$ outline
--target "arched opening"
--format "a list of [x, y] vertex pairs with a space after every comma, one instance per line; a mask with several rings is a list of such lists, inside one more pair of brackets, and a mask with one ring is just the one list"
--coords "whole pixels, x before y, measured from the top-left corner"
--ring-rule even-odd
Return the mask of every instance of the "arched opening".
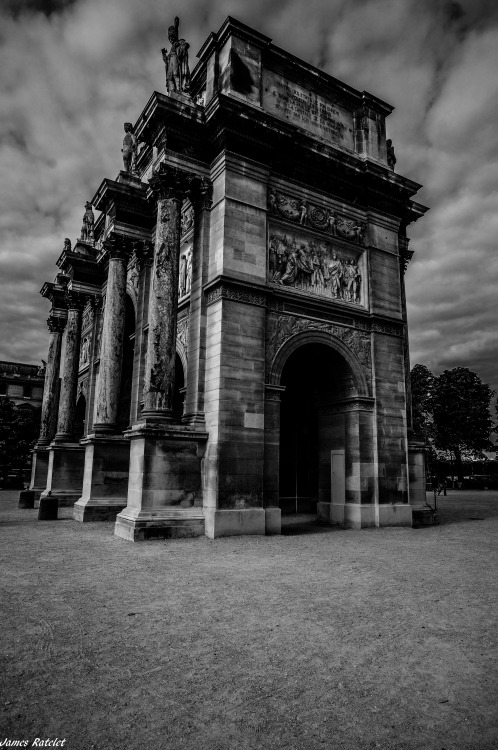
[[358, 413], [352, 413], [350, 407], [358, 396], [356, 380], [349, 364], [339, 351], [323, 343], [317, 342], [304, 344], [293, 350], [286, 360], [281, 373], [280, 384], [286, 389], [282, 392], [280, 409], [279, 504], [283, 515], [316, 514], [320, 503], [331, 503], [331, 495], [334, 491], [332, 465], [334, 458], [340, 459], [342, 486], [346, 486], [346, 474], [353, 476], [360, 458], [357, 448], [359, 437]]
[[80, 440], [85, 434], [86, 399], [83, 394], [80, 394], [77, 400], [76, 404], [73, 430], [75, 439]]
[[173, 395], [173, 411], [176, 419], [180, 420], [183, 414], [184, 407], [185, 387], [185, 377], [183, 363], [178, 353], [177, 352], [175, 362], [175, 385]]
[[121, 430], [125, 429], [130, 425], [131, 415], [131, 406], [134, 360], [135, 338], [135, 310], [131, 298], [126, 294], [125, 311], [125, 320], [123, 344], [123, 354], [121, 374], [120, 397], [118, 412], [118, 423]]

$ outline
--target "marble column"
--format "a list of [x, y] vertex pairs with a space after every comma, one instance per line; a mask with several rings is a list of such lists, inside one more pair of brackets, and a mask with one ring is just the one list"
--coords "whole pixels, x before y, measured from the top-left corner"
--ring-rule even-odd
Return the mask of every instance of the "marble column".
[[96, 416], [92, 432], [80, 442], [85, 448], [85, 461], [82, 494], [74, 506], [73, 516], [78, 522], [97, 521], [114, 521], [117, 515], [126, 505], [129, 458], [129, 439], [122, 435], [118, 427], [118, 414], [121, 382], [125, 319], [127, 267], [133, 244], [127, 237], [111, 234], [103, 244], [108, 258], [108, 269], [105, 306], [103, 317], [100, 350], [100, 364], [96, 387]]
[[117, 429], [117, 422], [120, 392], [120, 386], [123, 350], [123, 339], [125, 323], [125, 308], [127, 265], [131, 250], [131, 245], [126, 238], [116, 235], [112, 235], [105, 241], [104, 246], [108, 254], [109, 260], [106, 295], [100, 354], [100, 365], [96, 390], [96, 418], [93, 427], [95, 433], [100, 432], [116, 433]]
[[66, 345], [64, 367], [59, 404], [57, 431], [53, 442], [74, 442], [74, 437], [73, 433], [76, 402], [78, 367], [79, 365], [82, 311], [84, 304], [84, 297], [70, 291], [67, 295], [68, 316], [66, 330]]
[[66, 324], [66, 319], [54, 316], [50, 316], [47, 321], [48, 328], [50, 333], [42, 405], [40, 434], [37, 443], [37, 447], [42, 446], [48, 446], [53, 439], [57, 417], [57, 400], [59, 384], [62, 337]]
[[82, 314], [85, 300], [82, 295], [69, 291], [66, 295], [68, 314], [66, 329], [66, 346], [59, 404], [57, 431], [50, 448], [46, 490], [41, 494], [42, 498], [50, 493], [53, 497], [57, 497], [60, 505], [72, 506], [81, 494], [83, 479], [84, 450], [74, 438], [74, 422], [76, 403], [78, 368], [79, 364]]
[[37, 501], [41, 493], [45, 490], [47, 483], [49, 456], [48, 447], [54, 436], [57, 418], [57, 404], [59, 389], [59, 380], [61, 353], [62, 336], [66, 323], [66, 318], [51, 315], [47, 321], [50, 334], [42, 404], [40, 434], [32, 455], [32, 461], [30, 489], [35, 492], [35, 501]]
[[144, 405], [143, 416], [146, 421], [153, 421], [166, 424], [174, 422], [173, 411], [173, 398], [175, 375], [180, 237], [181, 233], [181, 211], [182, 203], [195, 178], [187, 172], [161, 164], [161, 169], [155, 173], [149, 182], [151, 188], [157, 200], [157, 216], [154, 258], [149, 306], [149, 325], [144, 392]]
[[115, 535], [129, 541], [138, 541], [153, 537], [160, 538], [202, 535], [205, 529], [204, 522], [201, 467], [208, 435], [190, 426], [175, 424], [173, 413], [173, 399], [176, 349], [179, 261], [182, 200], [193, 188], [198, 178], [177, 168], [170, 167], [162, 163], [149, 182], [150, 187], [157, 200], [157, 217], [154, 256], [148, 314], [149, 324], [144, 393], [144, 408], [140, 425], [135, 423], [127, 433], [130, 439], [130, 461], [127, 506], [116, 516]]

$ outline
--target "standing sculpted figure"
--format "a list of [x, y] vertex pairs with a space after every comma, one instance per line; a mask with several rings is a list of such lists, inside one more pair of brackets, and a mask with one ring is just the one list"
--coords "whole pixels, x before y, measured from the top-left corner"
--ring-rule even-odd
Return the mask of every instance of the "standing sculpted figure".
[[89, 244], [94, 244], [94, 221], [95, 221], [91, 203], [87, 201], [85, 204], [85, 213], [83, 217], [83, 223], [81, 233], [81, 240]]
[[167, 93], [188, 93], [190, 82], [190, 74], [188, 62], [188, 54], [189, 44], [183, 39], [178, 39], [179, 18], [175, 17], [174, 25], [170, 26], [168, 30], [168, 38], [171, 45], [169, 53], [163, 47], [162, 55], [165, 65]]
[[389, 168], [394, 171], [395, 165], [397, 160], [395, 154], [394, 148], [392, 144], [392, 140], [388, 139], [386, 142], [387, 158], [387, 163]]
[[179, 276], [179, 296], [182, 297], [186, 294], [187, 280], [187, 258], [185, 254], [180, 257]]
[[343, 269], [341, 261], [334, 252], [331, 257], [331, 261], [328, 266], [328, 278], [330, 282], [331, 291], [334, 298], [341, 297], [341, 285], [343, 273]]
[[124, 123], [124, 127], [125, 135], [123, 139], [123, 148], [122, 148], [124, 171], [128, 173], [136, 173], [136, 167], [137, 137], [135, 136], [132, 123]]
[[191, 290], [192, 272], [192, 250], [189, 250], [187, 254], [186, 271], [186, 281], [185, 286], [186, 290], [185, 293], [189, 295]]

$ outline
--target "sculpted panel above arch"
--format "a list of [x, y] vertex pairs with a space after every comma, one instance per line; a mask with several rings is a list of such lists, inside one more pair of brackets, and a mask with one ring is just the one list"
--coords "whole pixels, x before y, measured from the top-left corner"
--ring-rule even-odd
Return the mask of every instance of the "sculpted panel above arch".
[[292, 315], [270, 314], [267, 319], [266, 332], [266, 349], [265, 360], [266, 382], [277, 382], [280, 363], [277, 363], [278, 356], [284, 346], [296, 338], [296, 345], [307, 343], [305, 334], [323, 334], [319, 336], [309, 336], [309, 342], [320, 339], [324, 343], [328, 343], [346, 358], [353, 371], [360, 374], [360, 388], [366, 395], [372, 393], [372, 371], [371, 338], [368, 332], [333, 323], [297, 317]]

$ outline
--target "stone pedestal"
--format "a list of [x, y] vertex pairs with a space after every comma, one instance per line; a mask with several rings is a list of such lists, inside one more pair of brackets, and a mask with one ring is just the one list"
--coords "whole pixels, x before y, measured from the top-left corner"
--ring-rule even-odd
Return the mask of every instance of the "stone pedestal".
[[[247, 535], [264, 535], [266, 532], [266, 516], [265, 509], [261, 508], [235, 509], [229, 509], [223, 510], [206, 508], [204, 511], [205, 521], [205, 535], [212, 539], [222, 536]], [[277, 528], [277, 522], [280, 518], [277, 519], [277, 513], [272, 516], [270, 513], [268, 517], [269, 524], [269, 528]], [[280, 533], [280, 528], [274, 532], [275, 533]]]
[[49, 459], [47, 485], [40, 498], [48, 497], [50, 493], [59, 500], [59, 506], [71, 507], [81, 497], [83, 484], [84, 460], [85, 449], [77, 443], [58, 443], [52, 445], [49, 452]]
[[412, 439], [408, 443], [408, 472], [409, 478], [408, 482], [409, 488], [409, 502], [413, 509], [426, 506], [426, 478], [425, 455], [425, 445], [423, 441]]
[[80, 522], [97, 521], [115, 521], [117, 514], [126, 507], [127, 498], [130, 443], [128, 439], [121, 436], [103, 436], [95, 434], [86, 437], [81, 443], [85, 450], [83, 485], [82, 497], [74, 504], [73, 516], [75, 520]]
[[203, 535], [205, 530], [202, 503], [201, 463], [208, 435], [174, 425], [162, 428], [146, 427], [138, 425], [126, 433], [130, 439], [130, 457], [127, 507], [116, 516], [115, 535], [129, 541], [140, 541], [153, 538], [164, 538]]
[[40, 446], [36, 446], [33, 451], [32, 456], [31, 479], [29, 489], [35, 493], [35, 508], [39, 500], [40, 496], [45, 490], [47, 486], [49, 459], [49, 451], [48, 447]]

